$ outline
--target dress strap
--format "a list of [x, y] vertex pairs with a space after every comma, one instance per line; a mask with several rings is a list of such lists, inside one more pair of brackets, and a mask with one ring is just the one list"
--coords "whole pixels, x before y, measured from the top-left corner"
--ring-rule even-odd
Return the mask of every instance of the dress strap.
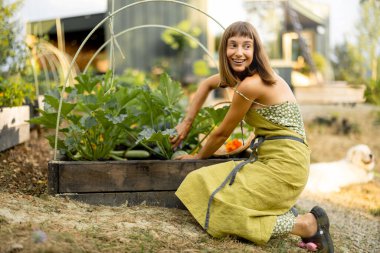
[[239, 91], [235, 88], [233, 89], [235, 93], [239, 95], [248, 101], [252, 102], [253, 103], [257, 104], [264, 107], [267, 107], [267, 105], [265, 105], [250, 99], [241, 92]]

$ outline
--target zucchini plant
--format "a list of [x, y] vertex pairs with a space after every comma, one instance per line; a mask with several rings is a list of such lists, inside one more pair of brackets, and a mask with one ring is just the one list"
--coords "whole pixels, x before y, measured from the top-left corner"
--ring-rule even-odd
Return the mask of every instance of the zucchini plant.
[[[61, 109], [59, 133], [57, 147], [62, 159], [79, 160], [98, 160], [144, 158], [152, 157], [154, 159], [171, 159], [173, 152], [170, 142], [170, 136], [176, 134], [175, 127], [180, 121], [183, 116], [184, 108], [183, 92], [179, 83], [171, 79], [166, 73], [162, 74], [158, 85], [131, 85], [112, 77], [110, 71], [100, 76], [93, 76], [89, 74], [81, 74], [76, 79], [77, 83], [72, 87], [66, 87]], [[228, 109], [215, 109], [210, 107], [202, 109], [194, 121], [194, 125], [184, 143], [182, 150], [189, 153], [198, 148], [201, 141], [200, 136], [208, 135], [216, 125], [220, 123]], [[31, 123], [43, 125], [47, 128], [55, 128], [57, 119], [60, 97], [59, 88], [45, 95], [45, 110], [40, 110], [41, 116], [30, 120]], [[55, 135], [47, 137], [51, 146], [54, 146]]]
[[[111, 77], [111, 72], [107, 72], [104, 76], [91, 76], [87, 74], [82, 74], [76, 78], [77, 82], [74, 87], [67, 87], [65, 97], [62, 105], [58, 143], [58, 149], [61, 155], [73, 160], [102, 160], [109, 159], [113, 156], [111, 152], [118, 144], [121, 132], [129, 130], [124, 127], [134, 123], [136, 116], [128, 110], [128, 103], [137, 96], [138, 90], [121, 87], [117, 87]], [[45, 95], [45, 108], [41, 111], [41, 116], [31, 120], [32, 123], [41, 124], [49, 128], [55, 128], [55, 123], [57, 119], [60, 95], [57, 89], [55, 92]], [[49, 141], [51, 146], [54, 146], [54, 136], [48, 136]]]
[[138, 124], [141, 126], [142, 130], [138, 135], [137, 143], [150, 147], [152, 152], [158, 156], [165, 159], [170, 159], [173, 153], [170, 142], [170, 136], [175, 135], [176, 134], [175, 127], [178, 123], [184, 108], [181, 106], [180, 101], [183, 95], [180, 84], [170, 78], [168, 74], [164, 73], [161, 76], [159, 84], [157, 88], [153, 89], [146, 85], [141, 89], [140, 96], [140, 115]]

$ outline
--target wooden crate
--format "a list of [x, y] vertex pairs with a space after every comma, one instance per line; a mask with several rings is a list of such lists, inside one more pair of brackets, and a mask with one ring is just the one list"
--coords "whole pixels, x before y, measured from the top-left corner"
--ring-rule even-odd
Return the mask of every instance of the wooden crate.
[[225, 159], [209, 159], [205, 160], [139, 160], [117, 161], [50, 161], [48, 165], [48, 193], [60, 196], [64, 196], [90, 204], [118, 206], [123, 204], [134, 205], [143, 204], [170, 207], [183, 208], [183, 206], [174, 193], [187, 174], [192, 171], [201, 167], [228, 161]]

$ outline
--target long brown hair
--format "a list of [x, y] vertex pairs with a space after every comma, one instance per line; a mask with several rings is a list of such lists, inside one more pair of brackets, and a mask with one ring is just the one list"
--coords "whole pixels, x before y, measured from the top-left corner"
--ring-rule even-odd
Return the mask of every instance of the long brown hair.
[[264, 83], [270, 85], [275, 83], [276, 81], [273, 70], [270, 65], [269, 60], [259, 36], [256, 30], [250, 23], [246, 22], [238, 21], [228, 26], [224, 32], [220, 42], [219, 53], [219, 66], [220, 70], [221, 86], [233, 86], [238, 83], [238, 79], [236, 75], [231, 68], [228, 62], [226, 54], [228, 39], [234, 36], [240, 36], [247, 37], [253, 40], [254, 48], [253, 56], [253, 60], [246, 72], [244, 76], [251, 76], [256, 73], [258, 73]]

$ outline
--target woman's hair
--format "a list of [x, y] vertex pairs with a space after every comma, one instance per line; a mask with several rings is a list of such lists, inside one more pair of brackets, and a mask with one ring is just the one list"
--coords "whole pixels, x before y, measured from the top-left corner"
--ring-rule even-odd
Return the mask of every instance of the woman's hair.
[[240, 36], [247, 37], [253, 40], [254, 49], [253, 56], [253, 60], [251, 64], [246, 71], [245, 76], [251, 76], [257, 72], [265, 84], [274, 84], [276, 80], [272, 69], [270, 65], [269, 60], [259, 36], [256, 30], [250, 23], [246, 22], [238, 21], [228, 26], [224, 32], [220, 42], [219, 53], [219, 65], [221, 82], [221, 86], [233, 86], [237, 84], [238, 80], [236, 76], [230, 66], [227, 58], [226, 54], [228, 39], [235, 36]]

